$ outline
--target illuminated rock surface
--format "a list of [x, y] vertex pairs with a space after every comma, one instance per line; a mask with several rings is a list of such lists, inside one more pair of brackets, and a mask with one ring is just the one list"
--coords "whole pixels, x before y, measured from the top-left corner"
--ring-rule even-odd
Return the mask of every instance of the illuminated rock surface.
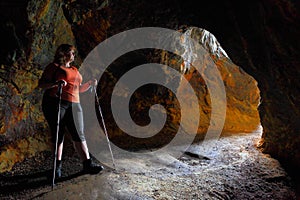
[[[185, 31], [189, 27], [199, 27], [207, 30], [214, 35], [230, 60], [225, 57], [218, 56], [212, 57], [219, 68], [227, 88], [227, 117], [225, 123], [224, 130], [232, 132], [250, 132], [255, 129], [260, 120], [263, 127], [263, 132], [260, 146], [263, 151], [280, 160], [284, 166], [300, 167], [299, 104], [299, 56], [299, 2], [277, 0], [273, 1], [266, 0], [259, 2], [209, 1], [196, 5], [194, 1], [160, 1], [156, 0], [149, 3], [137, 1], [97, 1], [93, 2], [85, 1], [20, 1], [1, 1], [1, 29], [3, 33], [1, 37], [0, 100], [0, 158], [1, 162], [0, 167], [1, 172], [11, 170], [14, 164], [45, 150], [49, 150], [48, 139], [48, 128], [42, 115], [40, 104], [42, 91], [36, 88], [38, 80], [46, 64], [52, 60], [55, 49], [61, 43], [69, 43], [76, 44], [78, 51], [76, 64], [80, 64], [87, 54], [100, 42], [117, 33], [134, 28], [150, 26], [164, 27], [172, 29]], [[128, 66], [150, 61], [158, 61], [173, 65], [175, 69], [179, 69], [183, 60], [164, 58], [165, 52], [154, 52], [153, 57], [146, 53], [134, 52], [131, 55], [115, 62], [113, 66]], [[121, 75], [121, 70], [109, 73], [101, 87], [101, 100], [109, 122], [111, 118], [107, 106], [109, 102], [108, 96], [109, 92], [103, 89], [112, 87], [117, 75]], [[113, 123], [109, 124], [112, 140], [122, 146], [129, 145], [122, 140], [123, 134]], [[162, 133], [166, 141], [170, 135], [170, 130], [176, 130], [176, 123], [179, 115], [175, 112], [169, 119], [172, 123]], [[206, 91], [197, 83], [201, 83], [201, 77], [192, 76], [193, 68], [184, 76], [199, 89], [199, 94]], [[204, 127], [199, 127], [198, 134], [200, 140], [207, 126], [209, 108], [202, 105], [206, 113], [202, 116]], [[147, 116], [133, 111], [138, 123], [145, 123]], [[129, 147], [136, 148], [141, 148], [146, 142], [131, 140]], [[160, 101], [166, 105], [169, 99], [174, 103], [172, 94], [166, 92]], [[153, 145], [158, 141], [165, 142], [152, 137], [147, 143]], [[259, 118], [255, 108], [259, 102]], [[145, 95], [144, 90], [134, 96]], [[138, 102], [134, 102], [136, 107], [140, 109]], [[168, 112], [173, 113], [172, 109], [168, 106]], [[151, 97], [144, 101], [156, 99]], [[141, 100], [140, 105], [145, 106]]]

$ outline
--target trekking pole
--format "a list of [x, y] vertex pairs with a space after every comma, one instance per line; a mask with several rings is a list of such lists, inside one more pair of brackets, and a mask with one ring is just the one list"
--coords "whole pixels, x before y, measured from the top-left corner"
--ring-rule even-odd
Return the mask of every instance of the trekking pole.
[[58, 86], [58, 109], [57, 120], [56, 137], [55, 148], [54, 157], [53, 168], [52, 185], [52, 190], [54, 189], [55, 181], [55, 177], [56, 179], [55, 175], [57, 160], [58, 141], [59, 130], [60, 120], [60, 114], [61, 110], [60, 108], [61, 102], [62, 86], [63, 83], [59, 83]]
[[113, 167], [116, 168], [114, 160], [114, 158], [110, 143], [110, 142], [106, 128], [105, 124], [104, 119], [101, 108], [98, 97], [96, 89], [96, 86], [92, 86], [95, 94], [96, 101], [98, 105], [98, 109], [100, 114], [103, 127], [106, 138], [108, 145], [112, 160], [113, 164]]

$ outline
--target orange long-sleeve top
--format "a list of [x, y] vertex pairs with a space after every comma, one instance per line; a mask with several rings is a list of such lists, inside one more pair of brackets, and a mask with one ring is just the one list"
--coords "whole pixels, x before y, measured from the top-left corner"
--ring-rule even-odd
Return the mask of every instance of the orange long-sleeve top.
[[[79, 103], [80, 99], [79, 98], [79, 92], [80, 86], [82, 82], [82, 77], [77, 68], [73, 66], [69, 67], [59, 66], [60, 65], [53, 63], [49, 63], [51, 64], [47, 65], [44, 71], [40, 80], [41, 83], [54, 83], [59, 80], [64, 79], [67, 83], [67, 85], [62, 88], [61, 100], [62, 99], [71, 102]], [[51, 96], [52, 97], [57, 97], [58, 87], [54, 87], [46, 90], [47, 95]]]

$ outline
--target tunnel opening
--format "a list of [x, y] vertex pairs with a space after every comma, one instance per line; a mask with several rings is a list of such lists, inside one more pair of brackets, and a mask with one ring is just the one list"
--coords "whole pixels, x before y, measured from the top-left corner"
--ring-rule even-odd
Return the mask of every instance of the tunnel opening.
[[[179, 22], [197, 25], [201, 24], [215, 31], [219, 36], [223, 36], [236, 61], [248, 65], [234, 68], [244, 73], [243, 68], [260, 78], [265, 103], [261, 110], [264, 116], [265, 146], [272, 157], [281, 158], [287, 164], [292, 162], [299, 163], [298, 114], [292, 114], [293, 110], [297, 110], [298, 70], [298, 46], [294, 39], [298, 34], [297, 26], [298, 12], [291, 1], [282, 1], [246, 2], [247, 6], [241, 3], [231, 1], [217, 2], [201, 2], [200, 6], [196, 6], [193, 1], [176, 1], [176, 7], [169, 6], [175, 2], [165, 1], [153, 1], [145, 10], [145, 2], [113, 2], [109, 5], [105, 4], [97, 9], [93, 9], [86, 12], [90, 7], [72, 6], [77, 1], [67, 1], [63, 17], [60, 7], [60, 3], [53, 5], [52, 1], [29, 4], [27, 12], [30, 12], [30, 27], [24, 24], [25, 17], [15, 23], [24, 23], [17, 26], [17, 33], [25, 33], [26, 26], [29, 30], [24, 34], [18, 35], [12, 48], [18, 47], [18, 50], [8, 49], [8, 58], [3, 54], [1, 60], [6, 58], [10, 62], [14, 61], [16, 56], [23, 56], [23, 47], [30, 54], [26, 63], [17, 63], [12, 73], [7, 73], [10, 66], [2, 65], [2, 78], [11, 77], [11, 83], [7, 82], [9, 91], [13, 92], [13, 106], [32, 115], [27, 118], [17, 116], [18, 123], [10, 126], [14, 131], [6, 132], [1, 125], [1, 171], [11, 171], [1, 175], [1, 197], [32, 196], [31, 191], [37, 189], [51, 199], [52, 193], [48, 194], [48, 187], [40, 188], [48, 183], [38, 175], [41, 170], [44, 177], [44, 171], [49, 168], [51, 156], [49, 152], [39, 154], [39, 152], [50, 149], [45, 144], [46, 127], [43, 120], [39, 115], [37, 99], [40, 91], [34, 89], [34, 82], [30, 88], [23, 85], [36, 81], [42, 66], [31, 62], [47, 61], [44, 55], [52, 52], [58, 42], [72, 41], [77, 44], [81, 53], [86, 54], [97, 43], [101, 41], [109, 35], [128, 29], [143, 26], [155, 26], [178, 27]], [[277, 162], [266, 155], [257, 154], [252, 148], [261, 137], [262, 125], [258, 130], [253, 132], [254, 128], [246, 129], [248, 123], [252, 128], [256, 123], [252, 124], [249, 116], [244, 118], [233, 106], [227, 116], [232, 117], [226, 127], [229, 132], [224, 132], [219, 139], [232, 148], [219, 148], [224, 152], [232, 152], [219, 159], [225, 164], [216, 166], [221, 170], [214, 170], [209, 156], [200, 158], [198, 152], [189, 152], [181, 157], [176, 169], [188, 169], [182, 166], [182, 162], [190, 166], [203, 166], [193, 171], [194, 180], [186, 176], [171, 177], [173, 172], [160, 171], [152, 176], [144, 176], [145, 173], [133, 174], [110, 174], [109, 182], [114, 183], [112, 187], [120, 192], [119, 196], [133, 198], [175, 196], [179, 199], [186, 197], [194, 198], [243, 199], [250, 197], [254, 199], [295, 199], [289, 187], [290, 181]], [[173, 56], [165, 52], [160, 52], [156, 58], [163, 60], [170, 65], [175, 66]], [[200, 76], [192, 76], [198, 73], [192, 66], [185, 75], [192, 82], [202, 81]], [[66, 151], [66, 163], [77, 163], [78, 159], [73, 157], [73, 151]], [[85, 184], [104, 185], [100, 180], [85, 182], [84, 178], [73, 180]], [[145, 125], [143, 118], [148, 118], [143, 114], [140, 119], [138, 114], [132, 117], [141, 125]], [[236, 84], [228, 74], [226, 85]], [[65, 170], [70, 177], [77, 171], [70, 168]], [[234, 131], [239, 127], [235, 124], [244, 125], [244, 131]], [[143, 184], [145, 190], [135, 187], [137, 182]], [[238, 103], [240, 99], [232, 98], [238, 108], [242, 108]], [[23, 123], [28, 124], [31, 128], [20, 129]], [[209, 106], [202, 110], [204, 114], [210, 113]], [[168, 182], [163, 182], [161, 174], [169, 174], [165, 177]], [[5, 99], [2, 106], [10, 109]], [[247, 157], [247, 152], [252, 152], [254, 157]], [[35, 137], [27, 137], [26, 133], [35, 134]], [[279, 82], [287, 80], [283, 88]], [[93, 195], [100, 195], [97, 190], [93, 190]], [[33, 168], [32, 163], [38, 164], [40, 167]], [[179, 190], [173, 191], [178, 185], [182, 186]], [[235, 139], [236, 143], [230, 143], [230, 138]], [[198, 129], [204, 131], [207, 126], [203, 126]], [[251, 137], [252, 132], [260, 136]], [[282, 102], [277, 99], [288, 97]], [[60, 31], [39, 31], [48, 29]], [[185, 66], [176, 65], [179, 70]], [[209, 98], [202, 100], [209, 104]], [[69, 186], [68, 181], [61, 186]], [[293, 168], [292, 172], [297, 172], [297, 168]], [[108, 191], [112, 196], [115, 191]], [[22, 13], [26, 12], [24, 4]], [[224, 65], [221, 60], [218, 66]], [[141, 89], [137, 93], [144, 94]], [[288, 108], [292, 112], [284, 112]], [[17, 15], [9, 16], [16, 19]], [[114, 180], [122, 178], [120, 182]], [[27, 98], [33, 90], [31, 97]], [[16, 139], [15, 144], [10, 143]], [[201, 88], [205, 94], [205, 88]], [[3, 112], [3, 116], [9, 113]], [[147, 163], [146, 167], [153, 163]], [[229, 175], [229, 179], [223, 178]], [[42, 124], [35, 126], [31, 124]], [[209, 181], [210, 185], [204, 183]], [[0, 122], [5, 125], [5, 121]], [[199, 175], [199, 170], [203, 175]], [[19, 42], [23, 43], [20, 47]], [[135, 104], [136, 100], [131, 101]]]
[[[211, 95], [208, 89], [202, 72], [197, 70], [193, 65], [186, 66], [192, 61], [187, 61], [188, 53], [194, 53], [185, 51], [184, 56], [172, 53], [168, 51], [155, 49], [140, 49], [128, 53], [121, 56], [110, 65], [99, 81], [99, 86], [97, 90], [99, 94], [99, 99], [105, 118], [106, 126], [110, 141], [118, 147], [130, 152], [149, 151], [154, 151], [169, 144], [176, 135], [180, 125], [181, 115], [181, 108], [175, 95], [179, 93], [183, 96], [189, 116], [191, 120], [184, 124], [187, 131], [191, 126], [199, 120], [199, 124], [196, 131], [195, 137], [192, 143], [196, 144], [201, 142], [205, 139], [207, 131], [212, 124], [211, 117], [212, 110]], [[245, 72], [242, 68], [234, 64], [230, 59], [213, 34], [203, 29], [194, 27], [190, 27], [180, 31], [197, 41], [204, 48], [207, 55], [213, 63], [219, 72], [226, 91], [226, 113], [220, 113], [226, 115], [224, 123], [219, 137], [242, 135], [246, 133], [252, 134], [256, 134], [255, 147], [259, 142], [262, 132], [258, 109], [260, 102], [260, 92], [256, 80]], [[151, 121], [149, 115], [149, 111], [152, 105], [157, 104], [161, 104], [166, 110], [167, 116], [167, 120], [164, 127], [153, 137], [140, 138], [132, 136], [128, 133], [119, 128], [115, 121], [111, 108], [111, 101], [112, 93], [116, 84], [122, 76], [132, 69], [146, 63], [159, 63], [172, 68], [178, 71], [178, 75], [171, 78], [165, 78], [165, 83], [167, 83], [172, 79], [177, 79], [178, 83], [175, 94], [166, 87], [153, 84], [148, 84], [138, 88], [130, 98], [128, 107], [132, 120], [139, 126], [147, 126]], [[197, 104], [190, 103], [190, 93], [186, 93], [187, 88], [186, 84], [183, 84], [182, 79], [187, 80], [192, 87], [197, 98]], [[171, 72], [166, 69], [160, 69], [152, 72], [164, 77]], [[125, 89], [118, 94], [118, 99], [128, 98], [128, 91]], [[99, 123], [101, 127], [101, 121], [99, 113], [97, 113]], [[196, 108], [200, 110], [200, 113], [195, 113]], [[123, 107], [128, 105], [121, 104], [117, 106]], [[186, 131], [188, 137], [191, 132]], [[218, 137], [214, 137], [213, 140], [218, 140]], [[217, 99], [217, 105], [221, 100]], [[189, 46], [185, 44], [182, 46]]]

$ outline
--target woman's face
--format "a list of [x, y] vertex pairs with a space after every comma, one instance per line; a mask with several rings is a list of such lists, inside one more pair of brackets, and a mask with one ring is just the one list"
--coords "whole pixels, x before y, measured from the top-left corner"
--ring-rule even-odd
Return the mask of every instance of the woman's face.
[[68, 59], [67, 62], [71, 62], [70, 63], [74, 61], [75, 57], [75, 51], [73, 50], [71, 50], [68, 55]]
[[70, 62], [73, 62], [75, 58], [75, 51], [73, 50], [70, 51], [70, 57], [71, 55], [70, 60]]

